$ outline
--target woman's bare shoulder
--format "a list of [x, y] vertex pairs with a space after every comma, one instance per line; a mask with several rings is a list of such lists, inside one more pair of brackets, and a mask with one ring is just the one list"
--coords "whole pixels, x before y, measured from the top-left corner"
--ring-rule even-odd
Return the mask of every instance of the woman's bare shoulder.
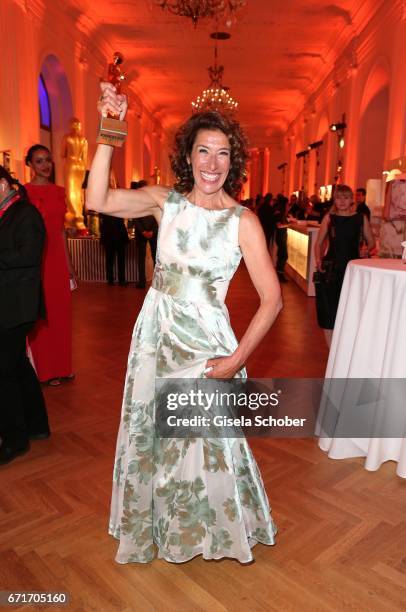
[[248, 209], [242, 206], [239, 206], [240, 210], [239, 233], [239, 241], [240, 245], [249, 244], [263, 238], [263, 230], [259, 220], [255, 213]]
[[248, 208], [237, 204], [240, 214], [241, 219], [240, 221], [240, 225], [243, 229], [246, 228], [248, 229], [259, 228], [263, 229], [256, 214]]

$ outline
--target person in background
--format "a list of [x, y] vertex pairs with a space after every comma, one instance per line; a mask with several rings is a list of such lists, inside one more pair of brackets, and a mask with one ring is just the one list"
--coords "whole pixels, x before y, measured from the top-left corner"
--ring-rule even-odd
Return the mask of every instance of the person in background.
[[[350, 187], [346, 185], [338, 185], [334, 193], [334, 203], [332, 209], [324, 217], [319, 230], [314, 250], [317, 268], [319, 272], [328, 274], [328, 278], [316, 283], [316, 301], [317, 315], [319, 326], [324, 329], [326, 343], [330, 346], [342, 286], [347, 265], [349, 261], [360, 257], [360, 244], [363, 236], [366, 241], [369, 252], [373, 250], [375, 243], [367, 216], [353, 210], [353, 193]], [[326, 239], [328, 243], [327, 251], [324, 255]]]
[[[134, 219], [133, 222], [136, 234], [137, 267], [138, 269], [138, 280], [135, 287], [144, 289], [146, 285], [146, 274], [145, 270], [146, 252], [147, 242], [150, 246], [152, 259], [155, 267], [157, 245], [158, 225], [154, 216], [149, 214], [148, 216]], [[143, 180], [136, 182], [131, 182], [131, 189], [138, 189], [147, 186], [147, 181]]]
[[257, 212], [257, 215], [259, 219], [266, 238], [266, 242], [269, 248], [273, 242], [276, 229], [274, 218], [272, 203], [272, 193], [267, 193], [264, 197], [261, 205]]
[[277, 256], [276, 269], [279, 281], [284, 283], [288, 282], [284, 272], [286, 263], [288, 259], [287, 242], [287, 228], [288, 224], [287, 219], [287, 213], [289, 202], [287, 198], [281, 194], [278, 194], [273, 210], [273, 216], [276, 227], [276, 233], [275, 237], [277, 248]]
[[321, 220], [328, 211], [330, 207], [330, 203], [325, 201], [326, 202], [322, 202], [317, 194], [314, 194], [310, 196], [310, 201], [313, 207], [313, 211], [320, 216], [318, 220], [321, 221]]
[[118, 274], [118, 282], [120, 286], [127, 286], [126, 273], [125, 269], [127, 248], [129, 241], [127, 230], [122, 218], [112, 216], [104, 214], [99, 214], [100, 226], [100, 240], [105, 250], [106, 277], [109, 285], [114, 285], [115, 281], [115, 272], [114, 270], [116, 258], [117, 260]]
[[263, 203], [263, 198], [262, 194], [258, 193], [255, 199], [254, 207], [253, 208], [253, 212], [258, 213], [258, 211], [262, 205]]
[[312, 196], [307, 200], [306, 205], [306, 209], [304, 210], [303, 217], [306, 221], [319, 221], [320, 223], [321, 217], [320, 212], [317, 211], [312, 199], [314, 197]]
[[299, 204], [298, 199], [296, 194], [293, 194], [290, 196], [288, 214], [296, 219], [298, 214], [302, 209]]
[[366, 190], [363, 188], [358, 188], [356, 191], [355, 197], [355, 201], [357, 205], [357, 210], [356, 208], [357, 213], [360, 213], [365, 214], [369, 222], [371, 217], [371, 212], [369, 208], [366, 203]]
[[38, 144], [29, 148], [25, 161], [32, 171], [32, 181], [25, 186], [31, 203], [39, 210], [45, 223], [46, 235], [42, 273], [46, 313], [46, 319], [38, 322], [29, 336], [29, 343], [38, 377], [41, 382], [46, 382], [52, 386], [59, 386], [61, 382], [73, 379], [72, 366], [72, 336], [70, 279], [74, 280], [74, 270], [69, 255], [64, 224], [66, 210], [65, 189], [51, 182], [53, 163], [51, 152], [44, 145]]
[[26, 337], [39, 317], [44, 317], [44, 306], [41, 287], [41, 261], [45, 239], [45, 227], [41, 216], [35, 207], [28, 202], [25, 189], [0, 165], [0, 366], [0, 400], [1, 404], [0, 419], [0, 465], [9, 463], [29, 449], [29, 440], [49, 437], [50, 433], [46, 408], [40, 385], [34, 370], [27, 356]]

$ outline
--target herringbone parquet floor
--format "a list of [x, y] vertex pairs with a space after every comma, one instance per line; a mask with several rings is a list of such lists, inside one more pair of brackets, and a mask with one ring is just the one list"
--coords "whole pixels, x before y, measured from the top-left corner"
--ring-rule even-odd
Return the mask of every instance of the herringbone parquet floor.
[[[76, 380], [59, 388], [45, 388], [53, 434], [50, 440], [33, 442], [31, 452], [0, 470], [0, 590], [47, 591], [67, 591], [71, 598], [68, 607], [45, 607], [41, 610], [109, 611], [259, 611], [373, 611], [406, 610], [406, 483], [395, 476], [394, 464], [387, 463], [376, 473], [364, 471], [361, 460], [330, 461], [311, 439], [253, 440], [252, 445], [264, 479], [279, 531], [276, 547], [255, 546], [255, 562], [247, 567], [229, 559], [210, 563], [199, 558], [176, 566], [157, 559], [149, 565], [119, 565], [114, 562], [116, 542], [107, 535], [111, 474], [126, 359], [132, 326], [144, 293], [136, 289], [84, 284], [74, 296], [75, 364]], [[284, 376], [323, 376], [327, 354], [321, 333], [315, 324], [314, 305], [292, 282], [283, 287], [285, 308], [271, 332], [247, 365], [251, 375], [257, 377]], [[257, 304], [256, 296], [248, 287], [246, 271], [241, 269], [230, 290], [228, 304], [236, 333], [241, 336]]]

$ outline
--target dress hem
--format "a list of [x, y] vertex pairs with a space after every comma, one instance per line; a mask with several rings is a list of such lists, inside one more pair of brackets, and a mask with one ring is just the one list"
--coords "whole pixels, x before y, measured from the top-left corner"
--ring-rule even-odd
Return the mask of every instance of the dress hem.
[[[168, 558], [162, 551], [162, 550], [154, 539], [154, 544], [158, 550], [158, 554], [146, 561], [137, 560], [131, 561], [122, 561], [115, 558], [116, 562], [122, 565], [133, 563], [139, 563], [146, 564], [151, 562], [156, 559], [162, 559], [170, 563], [177, 564], [186, 563], [201, 555], [204, 560], [218, 560], [227, 558], [235, 560], [244, 565], [248, 564], [255, 560], [253, 555], [250, 555], [249, 558], [243, 560], [239, 557], [225, 554], [218, 556], [205, 556], [204, 552], [198, 552], [185, 559], [177, 560]], [[274, 546], [277, 542], [266, 542], [248, 535], [248, 539], [251, 549], [259, 543], [268, 546]], [[109, 529], [108, 533], [117, 540], [120, 540], [120, 537], [115, 535]], [[273, 536], [277, 533], [275, 529]]]

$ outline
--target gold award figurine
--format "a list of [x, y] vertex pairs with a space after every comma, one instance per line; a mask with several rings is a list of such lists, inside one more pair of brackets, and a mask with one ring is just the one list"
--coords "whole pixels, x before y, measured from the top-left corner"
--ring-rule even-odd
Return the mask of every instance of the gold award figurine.
[[84, 201], [82, 186], [85, 177], [87, 161], [88, 144], [86, 138], [83, 136], [81, 123], [78, 118], [73, 117], [70, 122], [70, 132], [63, 137], [61, 154], [65, 161], [64, 168], [64, 180], [67, 199], [68, 209], [65, 220], [68, 227], [76, 229], [80, 235], [87, 235], [88, 232], [84, 223], [83, 213]]
[[[109, 146], [121, 147], [127, 136], [127, 122], [119, 120], [119, 116], [112, 113], [108, 113], [107, 117], [101, 117], [101, 120], [99, 130], [99, 135], [97, 139], [97, 143], [111, 145]], [[113, 59], [113, 63], [109, 63], [108, 70], [107, 80], [115, 87], [118, 94], [122, 93], [121, 90], [121, 84], [125, 77], [121, 71], [120, 66], [123, 62], [123, 55], [119, 52], [115, 52]]]

